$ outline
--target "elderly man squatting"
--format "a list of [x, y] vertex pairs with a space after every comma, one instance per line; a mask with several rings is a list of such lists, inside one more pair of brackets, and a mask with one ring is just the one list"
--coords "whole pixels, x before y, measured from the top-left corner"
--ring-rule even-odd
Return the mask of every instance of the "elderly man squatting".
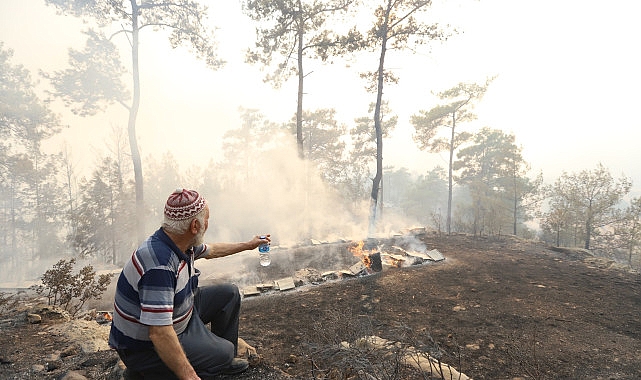
[[[195, 260], [202, 258], [210, 259], [222, 257], [257, 248], [261, 244], [270, 242], [270, 235], [256, 236], [247, 242], [203, 244], [204, 236], [207, 229], [210, 210], [206, 200], [194, 190], [179, 189], [170, 195], [165, 205], [163, 226], [141, 244], [124, 266], [117, 283], [114, 306], [115, 310], [109, 340], [110, 346], [116, 350], [127, 368], [127, 372], [146, 379], [206, 379], [222, 373], [227, 374], [239, 373], [248, 368], [248, 361], [236, 357], [238, 353], [238, 331], [241, 296], [237, 287], [232, 284], [220, 284], [198, 287], [199, 270], [194, 267]], [[211, 331], [206, 325], [211, 322]]]

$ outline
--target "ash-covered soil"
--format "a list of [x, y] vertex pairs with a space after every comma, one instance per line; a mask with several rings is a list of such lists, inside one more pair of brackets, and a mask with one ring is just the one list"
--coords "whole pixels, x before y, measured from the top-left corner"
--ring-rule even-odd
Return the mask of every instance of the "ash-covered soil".
[[[429, 249], [438, 249], [445, 257], [445, 261], [403, 268], [391, 268], [370, 276], [305, 285], [288, 292], [274, 292], [243, 300], [240, 335], [258, 350], [262, 360], [243, 374], [220, 379], [426, 379], [425, 374], [405, 367], [399, 359], [405, 353], [428, 353], [475, 379], [641, 379], [641, 276], [609, 261], [586, 256], [579, 251], [556, 252], [536, 243], [510, 238], [476, 238], [460, 235], [439, 238], [430, 234], [422, 239]], [[111, 351], [83, 354], [67, 349], [75, 344], [64, 336], [47, 334], [49, 321], [42, 324], [0, 323], [0, 379], [59, 379], [73, 370], [87, 378], [100, 379], [118, 379], [117, 356]], [[376, 336], [397, 343], [381, 352], [352, 344], [365, 336]], [[59, 357], [62, 350], [72, 351], [70, 355]], [[3, 321], [13, 317], [4, 315]]]

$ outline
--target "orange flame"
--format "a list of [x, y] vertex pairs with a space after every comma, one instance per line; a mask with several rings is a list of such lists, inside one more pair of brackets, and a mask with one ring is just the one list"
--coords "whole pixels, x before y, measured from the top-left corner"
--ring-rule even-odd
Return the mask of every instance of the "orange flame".
[[371, 260], [369, 256], [370, 251], [365, 250], [363, 249], [365, 242], [363, 241], [359, 241], [361, 242], [356, 243], [348, 248], [350, 252], [352, 252], [355, 257], [359, 257], [365, 266], [369, 269], [370, 269], [372, 264]]
[[363, 255], [363, 247], [365, 242], [363, 241], [361, 241], [357, 243], [352, 243], [352, 245], [348, 248], [350, 252], [351, 252], [355, 255], [353, 256], [359, 257]]

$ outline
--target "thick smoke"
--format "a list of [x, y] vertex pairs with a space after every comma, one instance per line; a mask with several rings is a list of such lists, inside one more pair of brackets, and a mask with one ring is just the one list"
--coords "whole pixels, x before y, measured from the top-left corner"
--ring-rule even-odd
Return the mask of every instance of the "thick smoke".
[[[275, 245], [290, 246], [307, 239], [328, 240], [362, 238], [367, 230], [367, 206], [366, 201], [356, 205], [349, 203], [325, 184], [312, 163], [298, 159], [294, 144], [283, 145], [282, 142], [277, 149], [271, 149], [254, 156], [254, 161], [249, 164], [241, 182], [233, 187], [227, 187], [222, 190], [208, 190], [216, 187], [214, 183], [206, 183], [211, 179], [205, 179], [202, 194], [209, 200], [211, 210], [209, 238], [218, 241], [239, 241], [247, 239], [256, 234], [271, 233]], [[216, 178], [230, 178], [234, 173], [217, 173]]]
[[[205, 281], [228, 279], [241, 285], [253, 284], [293, 275], [295, 271], [308, 267], [323, 271], [345, 269], [359, 260], [347, 250], [347, 242], [365, 239], [368, 235], [369, 201], [365, 200], [357, 204], [350, 203], [336, 191], [324, 183], [319, 172], [309, 160], [299, 160], [295, 144], [283, 146], [282, 141], [292, 141], [291, 136], [281, 137], [278, 149], [270, 149], [254, 155], [239, 187], [215, 191], [216, 184], [205, 181], [202, 186], [203, 194], [210, 204], [210, 229], [206, 235], [206, 241], [244, 241], [257, 234], [268, 233], [272, 234], [272, 265], [266, 268], [259, 267], [257, 251], [245, 252], [226, 258], [208, 261], [199, 261], [197, 265], [203, 273], [201, 279]], [[385, 216], [386, 223], [379, 228], [380, 234], [386, 236], [411, 224], [391, 214]], [[217, 172], [215, 178], [229, 178], [239, 173]]]

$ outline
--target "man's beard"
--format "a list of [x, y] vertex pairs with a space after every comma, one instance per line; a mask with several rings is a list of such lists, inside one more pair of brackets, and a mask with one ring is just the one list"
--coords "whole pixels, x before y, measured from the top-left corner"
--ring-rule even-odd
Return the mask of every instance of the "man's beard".
[[198, 246], [202, 244], [203, 244], [204, 240], [205, 229], [203, 228], [202, 227], [195, 237], [193, 238], [191, 246]]

